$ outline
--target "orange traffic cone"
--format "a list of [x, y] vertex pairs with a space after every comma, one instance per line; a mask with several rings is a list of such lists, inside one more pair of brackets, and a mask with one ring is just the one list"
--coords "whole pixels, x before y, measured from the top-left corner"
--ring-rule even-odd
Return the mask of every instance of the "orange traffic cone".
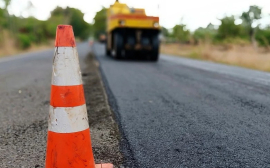
[[48, 136], [45, 168], [112, 168], [113, 164], [105, 164], [95, 165], [92, 150], [88, 120], [83, 87], [81, 78], [81, 74], [78, 57], [72, 26], [66, 25], [59, 25], [57, 28], [55, 44], [55, 53], [53, 65], [51, 92], [51, 98], [49, 116]]

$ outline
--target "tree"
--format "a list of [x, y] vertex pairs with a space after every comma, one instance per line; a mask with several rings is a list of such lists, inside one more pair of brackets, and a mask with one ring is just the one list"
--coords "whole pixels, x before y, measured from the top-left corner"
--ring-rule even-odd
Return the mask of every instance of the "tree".
[[217, 29], [215, 29], [214, 25], [210, 23], [206, 28], [203, 28], [201, 27], [195, 30], [194, 34], [193, 32], [193, 37], [195, 41], [195, 43], [198, 43], [200, 41], [205, 41], [203, 42], [210, 41], [213, 39], [217, 32]]
[[256, 39], [260, 45], [266, 47], [268, 49], [270, 49], [269, 47], [270, 43], [270, 27], [268, 27], [264, 29], [258, 29], [256, 33]]
[[65, 13], [65, 9], [64, 9], [61, 7], [57, 6], [52, 12], [51, 10], [51, 17], [56, 16], [60, 16], [64, 14]]
[[69, 20], [71, 16], [71, 8], [68, 7], [65, 9], [61, 7], [59, 7], [57, 6], [51, 13], [51, 17], [62, 18], [62, 24], [69, 24], [70, 20]]
[[169, 32], [167, 28], [163, 27], [161, 27], [161, 32], [164, 37], [168, 37], [169, 36]]
[[10, 15], [8, 11], [8, 8], [11, 3], [11, 0], [4, 0], [4, 5], [5, 3], [4, 9], [7, 20], [7, 25], [12, 32], [14, 33], [15, 31], [14, 30], [14, 26], [12, 22], [12, 17], [11, 19]]
[[51, 17], [49, 19], [49, 25], [47, 25], [47, 29], [49, 33], [53, 35], [55, 31], [56, 26], [59, 24], [69, 24], [73, 26], [74, 35], [77, 37], [78, 37], [83, 40], [87, 39], [92, 31], [92, 25], [91, 25], [84, 21], [83, 16], [84, 18], [84, 14], [79, 10], [74, 8], [70, 8], [68, 7], [65, 9], [64, 9], [60, 7], [56, 7], [51, 13]]
[[4, 10], [0, 8], [0, 43], [4, 42], [3, 41], [4, 35], [3, 28], [6, 27], [7, 21], [6, 23], [5, 15], [5, 11]]
[[244, 36], [243, 31], [243, 27], [241, 25], [237, 25], [235, 24], [235, 20], [234, 16], [230, 16], [232, 17], [225, 17], [221, 19], [220, 18], [221, 24], [218, 29], [217, 34], [218, 41], [219, 40], [223, 40], [231, 38], [237, 38], [242, 37]]
[[178, 24], [180, 25], [175, 25], [173, 28], [172, 35], [180, 42], [185, 43], [189, 42], [190, 32], [186, 29], [186, 25], [182, 24]]
[[7, 23], [5, 16], [5, 10], [0, 8], [0, 28], [3, 27], [1, 28], [8, 26], [6, 25]]
[[70, 23], [73, 27], [73, 30], [76, 37], [77, 35], [80, 39], [84, 40], [88, 38], [90, 34], [91, 30], [91, 26], [86, 21], [85, 23], [84, 18], [83, 20], [84, 15], [80, 10], [72, 8], [68, 8], [70, 9], [71, 16], [70, 19]]
[[107, 8], [104, 8], [104, 7], [99, 11], [97, 12], [94, 18], [94, 22], [93, 26], [94, 32], [94, 37], [97, 38], [102, 34], [105, 34], [106, 30], [106, 22], [107, 18], [106, 11], [107, 13]]
[[256, 28], [253, 24], [257, 21], [261, 19], [261, 8], [260, 8], [257, 6], [250, 6], [249, 10], [247, 12], [243, 12], [241, 18], [246, 29], [247, 29], [250, 39], [254, 46], [255, 46], [256, 41], [255, 40], [255, 32]]

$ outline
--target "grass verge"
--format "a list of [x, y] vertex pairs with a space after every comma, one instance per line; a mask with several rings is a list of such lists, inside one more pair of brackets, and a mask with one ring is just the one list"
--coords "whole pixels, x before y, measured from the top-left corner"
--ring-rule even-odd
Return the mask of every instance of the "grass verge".
[[31, 52], [36, 51], [48, 49], [53, 47], [51, 46], [54, 46], [54, 40], [50, 40], [46, 43], [38, 44], [32, 44], [29, 48], [25, 49], [20, 49], [20, 48], [16, 42], [15, 38], [10, 35], [7, 31], [4, 31], [2, 34], [4, 38], [1, 40], [0, 41], [0, 58], [14, 55], [18, 54]]
[[194, 59], [205, 60], [220, 63], [244, 67], [257, 70], [266, 71], [270, 72], [270, 52], [262, 48], [255, 49], [249, 45], [220, 45], [220, 46], [208, 44], [196, 45], [197, 46], [192, 45], [176, 44], [161, 44], [161, 53], [166, 54], [191, 58]]

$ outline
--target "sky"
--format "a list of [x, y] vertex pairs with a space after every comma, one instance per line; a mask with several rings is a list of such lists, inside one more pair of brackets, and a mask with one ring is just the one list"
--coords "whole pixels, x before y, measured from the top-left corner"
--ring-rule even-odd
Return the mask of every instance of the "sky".
[[[167, 28], [171, 28], [175, 25], [181, 23], [186, 24], [188, 29], [193, 30], [193, 31], [199, 27], [206, 27], [210, 23], [218, 26], [220, 23], [219, 19], [225, 16], [229, 16], [234, 15], [239, 17], [243, 11], [247, 11], [250, 5], [257, 5], [263, 8], [263, 16], [266, 16], [259, 22], [262, 26], [270, 24], [270, 0], [120, 0], [120, 2], [128, 4], [128, 6], [132, 7], [145, 8], [148, 15], [159, 16], [161, 25]], [[9, 12], [18, 16], [26, 17], [31, 15], [41, 20], [46, 20], [50, 16], [50, 12], [57, 6], [64, 7], [72, 7], [80, 9], [85, 15], [84, 20], [90, 23], [93, 23], [93, 18], [96, 12], [102, 9], [103, 6], [107, 7], [115, 2], [115, 0], [13, 0], [9, 8]], [[30, 9], [28, 8], [29, 1], [31, 1], [34, 7]], [[0, 0], [0, 7], [3, 7], [3, 0]], [[239, 19], [236, 23], [242, 23]]]

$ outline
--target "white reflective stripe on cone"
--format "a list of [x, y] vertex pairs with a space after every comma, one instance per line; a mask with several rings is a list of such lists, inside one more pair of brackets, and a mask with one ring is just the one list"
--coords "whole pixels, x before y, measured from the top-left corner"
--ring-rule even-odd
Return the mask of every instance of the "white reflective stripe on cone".
[[76, 47], [56, 47], [55, 50], [55, 54], [53, 64], [52, 83], [52, 85], [63, 86], [79, 85], [82, 84], [80, 67], [79, 64], [78, 55]]
[[54, 107], [50, 106], [49, 115], [49, 126], [48, 130], [53, 132], [62, 133], [69, 133], [82, 131], [89, 128], [87, 114], [86, 106], [85, 104], [81, 106], [71, 107]]

